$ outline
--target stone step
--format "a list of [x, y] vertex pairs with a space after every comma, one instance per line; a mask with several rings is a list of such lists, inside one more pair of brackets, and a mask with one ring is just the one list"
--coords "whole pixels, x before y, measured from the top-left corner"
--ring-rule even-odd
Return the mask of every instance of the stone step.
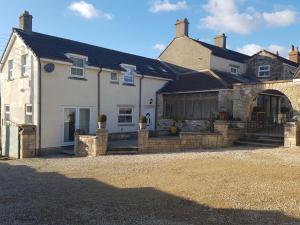
[[107, 155], [125, 155], [138, 154], [138, 152], [136, 149], [135, 151], [133, 150], [128, 151], [124, 150], [119, 150], [115, 151], [113, 150], [109, 150], [108, 152], [107, 150]]
[[279, 147], [284, 145], [282, 144], [283, 145], [279, 144], [275, 144], [265, 143], [260, 142], [248, 141], [243, 141], [237, 140], [239, 141], [234, 142], [234, 145], [239, 146], [246, 146], [261, 147], [267, 147], [274, 148]]
[[258, 133], [247, 133], [243, 135], [245, 136], [257, 138], [266, 138], [279, 139], [283, 139], [284, 137], [285, 136], [278, 134], [279, 135], [275, 134], [274, 134]]
[[259, 137], [255, 138], [247, 136], [243, 136], [238, 140], [242, 141], [255, 142], [268, 143], [272, 144], [272, 143], [281, 145], [282, 144], [283, 146], [284, 140], [283, 138], [278, 139], [280, 138], [264, 137]]

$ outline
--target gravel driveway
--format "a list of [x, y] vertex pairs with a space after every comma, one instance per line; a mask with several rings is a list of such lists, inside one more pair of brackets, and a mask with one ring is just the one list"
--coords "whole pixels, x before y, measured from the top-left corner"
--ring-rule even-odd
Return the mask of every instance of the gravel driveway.
[[300, 223], [300, 151], [287, 151], [283, 149], [253, 149], [234, 148], [221, 151], [194, 152], [186, 153], [119, 156], [106, 156], [95, 158], [68, 158], [61, 156], [17, 161], [0, 161], [0, 224], [14, 224], [18, 225], [29, 224], [79, 224], [128, 225], [142, 224], [147, 225], [176, 225], [199, 224], [208, 225], [231, 224], [291, 225]]

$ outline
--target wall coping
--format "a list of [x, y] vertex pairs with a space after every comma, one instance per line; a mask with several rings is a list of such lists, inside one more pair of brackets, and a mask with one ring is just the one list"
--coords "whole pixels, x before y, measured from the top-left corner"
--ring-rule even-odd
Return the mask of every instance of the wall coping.
[[281, 83], [293, 83], [293, 80], [274, 80], [272, 81], [263, 81], [249, 84], [245, 84], [241, 83], [233, 84], [233, 86], [250, 86], [257, 85], [266, 84]]

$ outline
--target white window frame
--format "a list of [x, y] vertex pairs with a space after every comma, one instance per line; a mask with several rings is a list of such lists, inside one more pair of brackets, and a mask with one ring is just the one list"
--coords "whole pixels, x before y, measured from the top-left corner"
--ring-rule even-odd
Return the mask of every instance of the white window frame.
[[[25, 123], [32, 124], [33, 122], [33, 109], [32, 104], [25, 104]], [[26, 118], [28, 117], [26, 116], [31, 117], [31, 122], [28, 122]], [[31, 112], [29, 112], [27, 107], [31, 107]]]
[[[238, 75], [239, 73], [239, 69], [237, 67], [231, 66], [230, 69], [230, 73], [234, 75]], [[236, 71], [233, 71], [234, 70]]]
[[[269, 65], [260, 65], [262, 66], [258, 66], [258, 75], [257, 73], [258, 78], [269, 78], [271, 75], [271, 66]], [[266, 75], [261, 75], [261, 73], [266, 73], [267, 72], [270, 74]]]
[[[118, 107], [118, 124], [120, 125], [133, 124], [133, 107], [127, 106], [123, 106], [121, 107], [122, 106]], [[131, 116], [131, 122], [120, 122], [119, 119], [120, 116]], [[122, 109], [129, 109], [131, 110], [131, 114], [126, 114], [122, 113], [124, 114], [120, 113], [121, 108]]]
[[[4, 117], [5, 121], [7, 121], [7, 114], [8, 116], [8, 121], [10, 121], [10, 112], [11, 114], [10, 105], [9, 104], [5, 104], [4, 107], [4, 112], [5, 116]], [[7, 112], [7, 107], [9, 109]]]
[[[119, 82], [119, 76], [117, 72], [111, 72], [110, 75], [110, 81], [113, 82]], [[112, 79], [112, 75], [115, 74], [117, 79]]]
[[[124, 84], [134, 85], [132, 84], [134, 84], [134, 80], [135, 74], [136, 66], [131, 65], [127, 64], [121, 64], [121, 65], [126, 71], [127, 72], [123, 72], [123, 80]], [[128, 81], [126, 81], [126, 76], [127, 78], [129, 73], [133, 74], [130, 77], [132, 78], [130, 82]]]
[[[28, 74], [26, 74], [28, 66], [28, 54], [26, 53], [27, 54], [22, 54], [21, 57], [21, 76], [28, 76]], [[26, 60], [25, 65], [23, 60], [25, 56], [25, 62]]]
[[[8, 66], [7, 64], [8, 72], [8, 80], [13, 80], [13, 75], [14, 61], [15, 60], [12, 59], [8, 60]], [[11, 64], [11, 69], [10, 66], [10, 62]]]
[[[72, 61], [72, 58], [77, 59], [83, 60], [83, 67], [78, 67], [73, 65], [73, 62], [71, 62], [72, 64], [70, 68], [70, 77], [81, 78], [85, 78], [85, 72], [86, 62], [88, 61], [88, 57], [81, 55], [74, 54], [68, 53], [64, 54]], [[72, 68], [77, 69], [82, 69], [82, 76], [80, 75], [72, 74]]]

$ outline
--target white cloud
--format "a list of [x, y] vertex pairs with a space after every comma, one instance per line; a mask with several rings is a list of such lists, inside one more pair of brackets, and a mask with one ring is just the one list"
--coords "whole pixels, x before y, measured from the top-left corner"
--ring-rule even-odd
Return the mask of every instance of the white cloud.
[[256, 28], [268, 25], [276, 27], [281, 27], [290, 25], [296, 21], [296, 17], [297, 13], [295, 11], [289, 10], [278, 11], [269, 13], [267, 12], [259, 12], [253, 7], [248, 7], [243, 13], [239, 8], [237, 4], [238, 0], [208, 0], [207, 4], [203, 6], [204, 10], [208, 12], [209, 15], [205, 17], [200, 20], [200, 28], [204, 27], [210, 29], [220, 32], [233, 32], [243, 34], [248, 34]]
[[153, 1], [150, 7], [149, 11], [153, 13], [156, 13], [164, 11], [166, 12], [169, 11], [175, 11], [185, 9], [187, 8], [187, 2], [185, 0], [176, 2], [177, 3], [172, 3], [168, 0], [157, 0]]
[[268, 25], [273, 26], [284, 27], [292, 24], [295, 23], [297, 14], [295, 11], [289, 10], [282, 10], [284, 11], [279, 11], [271, 13], [263, 13], [263, 17], [267, 23]]
[[260, 50], [265, 49], [273, 53], [275, 53], [278, 51], [280, 56], [288, 58], [288, 47], [273, 44], [265, 47], [260, 45], [254, 44], [247, 44], [242, 47], [237, 49], [237, 51], [251, 56], [255, 54], [260, 51]]
[[156, 50], [162, 51], [167, 47], [165, 45], [161, 44], [157, 43], [159, 44], [155, 44], [152, 48]]
[[83, 18], [88, 19], [98, 18], [106, 20], [112, 20], [113, 16], [113, 15], [109, 13], [105, 13], [95, 7], [95, 6], [84, 1], [76, 1], [78, 2], [74, 2], [68, 6], [68, 9], [74, 12], [78, 15], [82, 16]]

